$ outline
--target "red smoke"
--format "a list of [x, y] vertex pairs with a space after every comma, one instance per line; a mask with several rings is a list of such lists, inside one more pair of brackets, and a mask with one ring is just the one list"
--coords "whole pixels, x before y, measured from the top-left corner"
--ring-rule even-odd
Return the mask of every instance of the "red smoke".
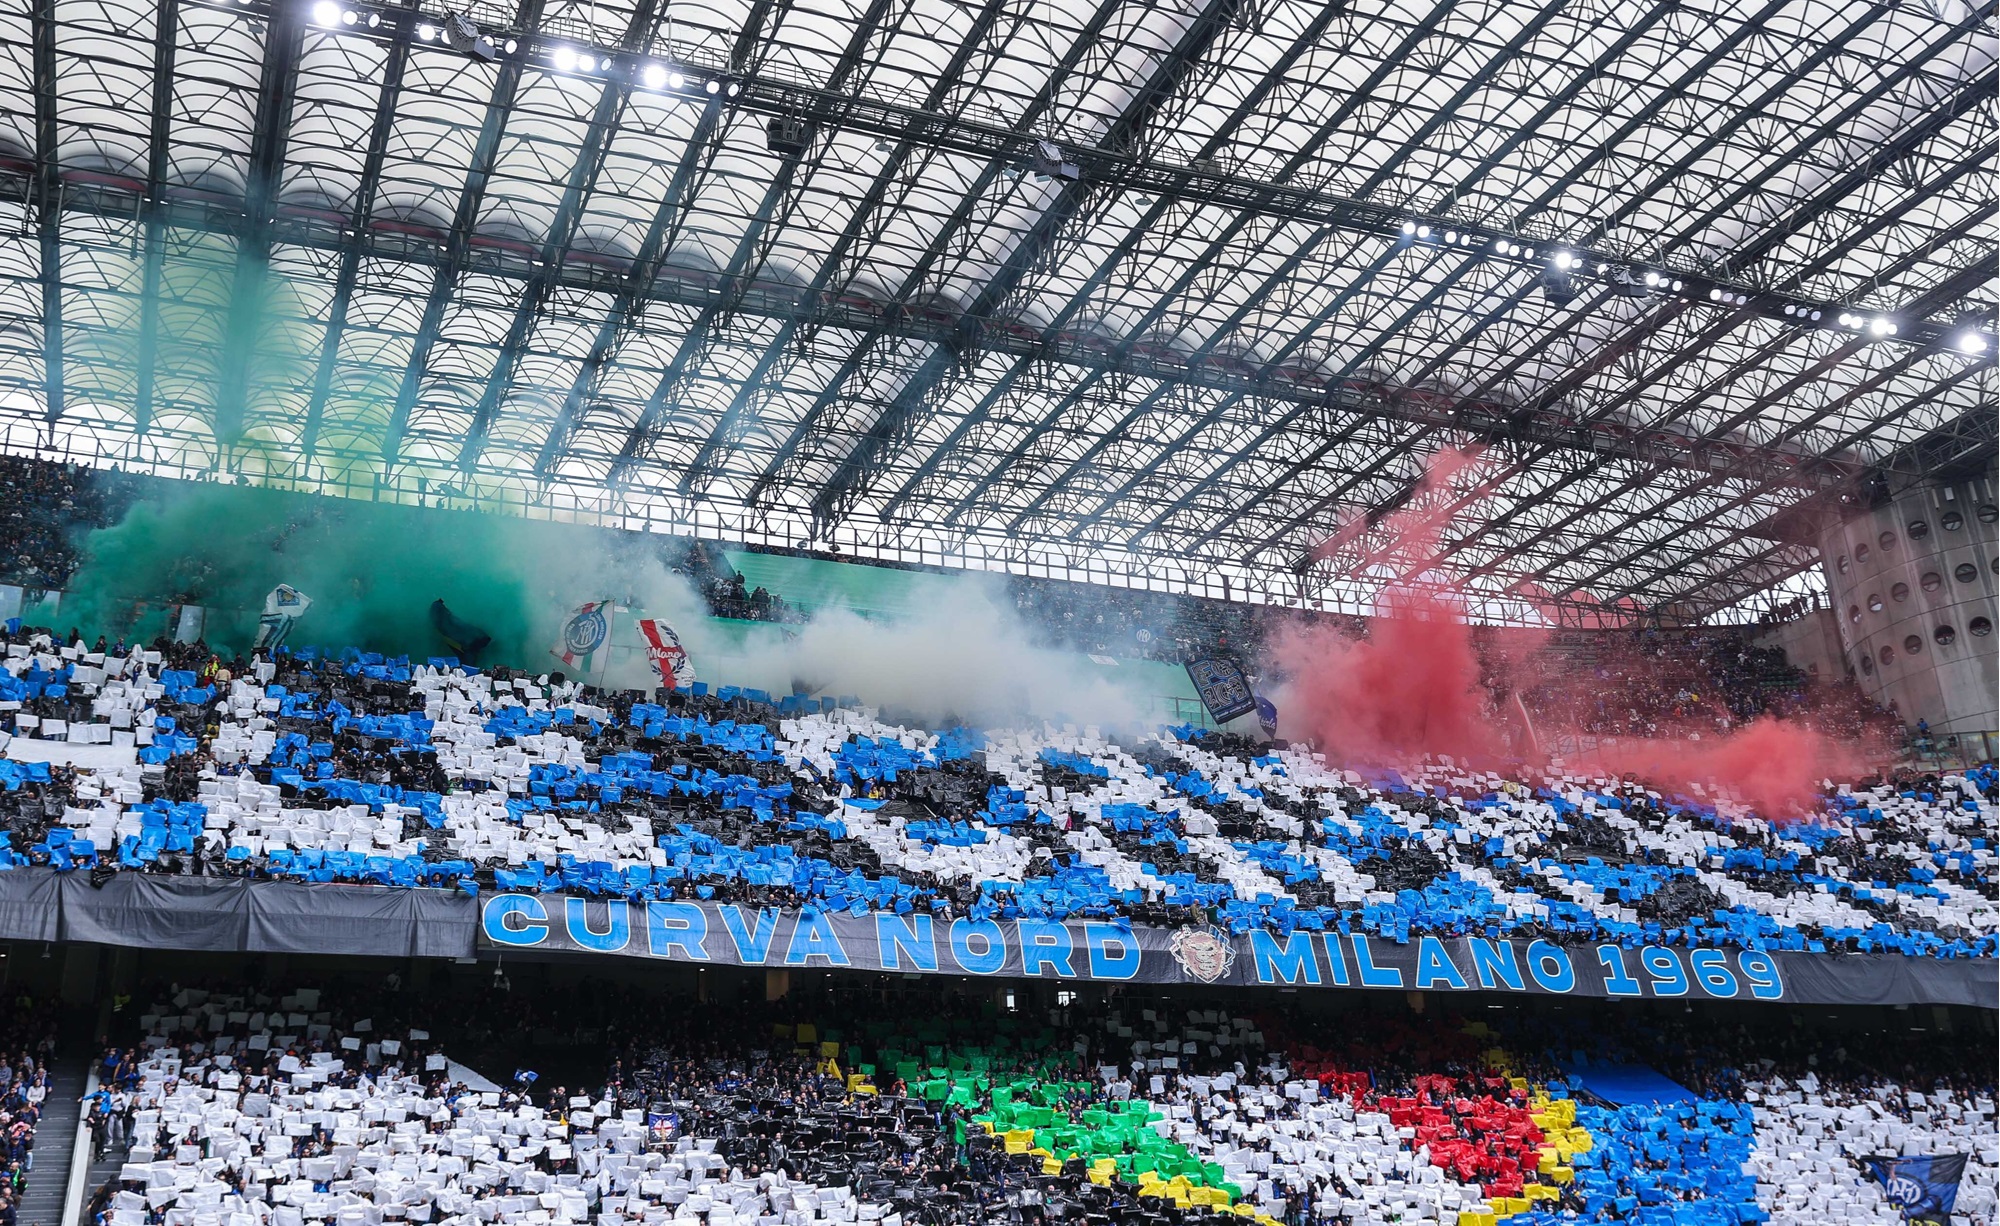
[[1610, 775], [1643, 779], [1664, 792], [1690, 792], [1692, 783], [1723, 787], [1764, 818], [1779, 819], [1811, 813], [1817, 806], [1818, 789], [1823, 778], [1855, 780], [1870, 768], [1862, 748], [1839, 742], [1809, 727], [1764, 716], [1724, 736], [1676, 738], [1627, 738], [1597, 747], [1583, 756], [1584, 764]]
[[[1366, 639], [1320, 628], [1290, 630], [1274, 643], [1275, 661], [1290, 678], [1277, 698], [1288, 735], [1313, 738], [1338, 764], [1396, 766], [1440, 755], [1471, 762], [1526, 756], [1527, 742], [1508, 702], [1482, 681], [1482, 657], [1487, 674], [1553, 696], [1581, 719], [1619, 711], [1634, 677], [1681, 689], [1670, 660], [1640, 649], [1631, 632], [1607, 631], [1602, 673], [1544, 653], [1546, 635], [1531, 630], [1476, 637], [1465, 619], [1462, 589], [1436, 572], [1440, 538], [1455, 510], [1477, 500], [1449, 488], [1477, 462], [1477, 456], [1442, 452], [1432, 463], [1407, 506], [1362, 531], [1349, 522], [1312, 553], [1315, 560], [1345, 561], [1347, 573], [1383, 577], [1383, 590]], [[1868, 754], [1801, 725], [1765, 717], [1725, 734], [1714, 731], [1717, 695], [1699, 693], [1707, 684], [1690, 674], [1685, 715], [1679, 705], [1644, 737], [1579, 738], [1564, 714], [1543, 704], [1534, 731], [1545, 754], [1563, 742], [1594, 745], [1579, 763], [1586, 768], [1645, 781], [1664, 791], [1689, 793], [1694, 783], [1724, 788], [1767, 818], [1810, 812], [1821, 778], [1856, 778], [1866, 770]]]

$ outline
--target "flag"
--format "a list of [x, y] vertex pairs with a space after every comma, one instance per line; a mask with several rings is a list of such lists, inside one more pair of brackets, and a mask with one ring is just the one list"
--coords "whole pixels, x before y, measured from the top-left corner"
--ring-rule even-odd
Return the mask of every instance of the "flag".
[[[649, 658], [660, 674], [663, 685], [670, 690], [689, 687], [696, 679], [694, 668], [676, 633], [668, 623], [662, 620], [649, 618], [640, 620], [638, 624]], [[795, 691], [799, 683], [794, 682]]]
[[1278, 724], [1278, 713], [1273, 702], [1264, 695], [1258, 694], [1254, 698], [1260, 727], [1267, 737], [1276, 737]]
[[1967, 1161], [1966, 1155], [1912, 1157], [1875, 1156], [1860, 1160], [1869, 1174], [1883, 1184], [1887, 1201], [1902, 1214], [1906, 1222], [1927, 1224], [1931, 1226], [1948, 1226]]
[[441, 599], [436, 599], [429, 609], [431, 623], [439, 635], [463, 663], [476, 664], [479, 655], [491, 642], [491, 635], [482, 629], [460, 619], [452, 614]]
[[1218, 725], [1255, 710], [1255, 702], [1248, 682], [1240, 666], [1232, 660], [1217, 657], [1191, 660], [1185, 664], [1185, 668], [1202, 702]]
[[274, 652], [283, 645], [295, 621], [309, 609], [312, 603], [311, 599], [288, 584], [281, 583], [267, 594], [259, 620], [259, 627], [252, 653]]
[[560, 640], [552, 649], [552, 653], [562, 660], [566, 666], [583, 675], [593, 671], [595, 653], [608, 642], [610, 629], [608, 617], [614, 607], [608, 599], [582, 604], [564, 623]]

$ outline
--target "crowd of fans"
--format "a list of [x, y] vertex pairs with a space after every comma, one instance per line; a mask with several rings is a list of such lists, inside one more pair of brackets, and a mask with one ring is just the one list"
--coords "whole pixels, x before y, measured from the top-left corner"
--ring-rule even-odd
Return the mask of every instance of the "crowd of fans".
[[92, 528], [105, 527], [119, 520], [138, 492], [138, 479], [117, 473], [11, 455], [0, 455], [0, 582], [40, 590], [59, 590], [77, 569], [81, 538]]
[[[1696, 732], [1719, 735], [1766, 715], [1798, 722], [1849, 742], [1875, 737], [1900, 742], [1903, 723], [1894, 711], [1878, 707], [1848, 678], [1824, 683], [1791, 665], [1780, 650], [1754, 645], [1750, 632], [1732, 627], [1684, 631], [1647, 631], [1636, 634], [1562, 633], [1550, 644], [1539, 673], [1548, 679], [1529, 688], [1523, 698], [1537, 717], [1554, 726], [1600, 736], [1649, 737]], [[1595, 684], [1577, 685], [1578, 671], [1594, 678]]]
[[[33, 1169], [33, 1154], [37, 1129], [49, 1089], [49, 1062], [55, 1051], [56, 1027], [52, 1007], [27, 995], [13, 993], [0, 1011], [0, 1226], [37, 1226], [17, 1221], [20, 1197]], [[62, 1179], [63, 1173], [43, 1173], [34, 1177]]]
[[349, 654], [224, 661], [186, 643], [117, 655], [23, 631], [8, 637], [0, 680], [0, 733], [132, 749], [138, 761], [90, 770], [1, 761], [0, 863], [92, 872], [216, 873], [336, 881], [907, 910], [977, 918], [1115, 916], [1171, 926], [1202, 918], [1230, 930], [1366, 931], [1403, 943], [1425, 933], [1960, 957], [1993, 955], [1997, 941], [1993, 768], [1844, 781], [1814, 812], [1781, 822], [1718, 792], [1664, 796], [1637, 781], [1550, 769], [1500, 775], [1441, 760], [1402, 773], [1349, 771], [1302, 747], [1261, 745], [1188, 727], [1114, 736], [1097, 729], [934, 730], [890, 724], [869, 710], [736, 689], [603, 693], [560, 678]]
[[[130, 1053], [115, 1053], [134, 1119], [125, 1165], [92, 1203], [97, 1226], [152, 1226], [191, 1214], [279, 1223], [317, 1219], [421, 1222], [882, 1224], [1058, 1221], [1346, 1226], [1383, 1222], [1646, 1222], [1722, 1226], [1766, 1220], [1895, 1223], [1900, 1213], [1860, 1163], [1871, 1156], [1966, 1156], [1954, 1221], [1992, 1226], [1997, 1152], [1990, 1042], [1901, 1043], [1891, 1030], [1845, 1036], [1777, 1014], [1729, 1018], [1601, 1008], [1469, 1019], [1366, 1005], [1323, 1018], [1150, 997], [1013, 1005], [996, 992], [904, 991], [894, 981], [834, 978], [775, 1000], [694, 1000], [596, 980], [544, 992], [476, 981], [411, 993], [393, 976], [380, 986], [265, 990], [244, 985], [162, 986], [136, 1014]], [[537, 1075], [535, 1054], [517, 1042], [484, 1077], [451, 1056], [490, 1049], [486, 1018], [590, 1039], [560, 1075]], [[1597, 1074], [1643, 1063], [1672, 1079], [1629, 1094]]]

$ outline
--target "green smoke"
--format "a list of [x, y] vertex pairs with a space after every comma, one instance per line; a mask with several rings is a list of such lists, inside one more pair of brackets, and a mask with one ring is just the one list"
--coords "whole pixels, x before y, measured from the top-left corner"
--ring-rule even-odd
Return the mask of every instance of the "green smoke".
[[[60, 620], [91, 635], [158, 634], [162, 603], [180, 596], [209, 610], [205, 638], [220, 651], [248, 651], [265, 595], [280, 582], [291, 583], [315, 602], [291, 634], [290, 645], [349, 646], [415, 657], [451, 654], [429, 618], [432, 601], [443, 600], [454, 616], [483, 628], [494, 638], [481, 663], [559, 668], [547, 653], [566, 610], [585, 600], [626, 597], [662, 570], [656, 559], [659, 538], [476, 513], [368, 503], [255, 488], [172, 485], [164, 496], [137, 504], [121, 522], [84, 538], [85, 559], [63, 601]], [[134, 620], [136, 602], [145, 602], [153, 616]]]

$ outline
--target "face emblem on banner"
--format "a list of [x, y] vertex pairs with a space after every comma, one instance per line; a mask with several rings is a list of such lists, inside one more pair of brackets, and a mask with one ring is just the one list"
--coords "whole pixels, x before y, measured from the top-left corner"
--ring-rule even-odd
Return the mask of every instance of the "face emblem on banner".
[[1899, 1175], [1888, 1180], [1886, 1186], [1887, 1199], [1896, 1207], [1906, 1209], [1921, 1204], [1926, 1196], [1926, 1188], [1921, 1182]]
[[1204, 983], [1214, 983], [1228, 975], [1235, 961], [1235, 950], [1225, 936], [1212, 927], [1187, 926], [1176, 930], [1170, 945], [1171, 951], [1187, 976]]

